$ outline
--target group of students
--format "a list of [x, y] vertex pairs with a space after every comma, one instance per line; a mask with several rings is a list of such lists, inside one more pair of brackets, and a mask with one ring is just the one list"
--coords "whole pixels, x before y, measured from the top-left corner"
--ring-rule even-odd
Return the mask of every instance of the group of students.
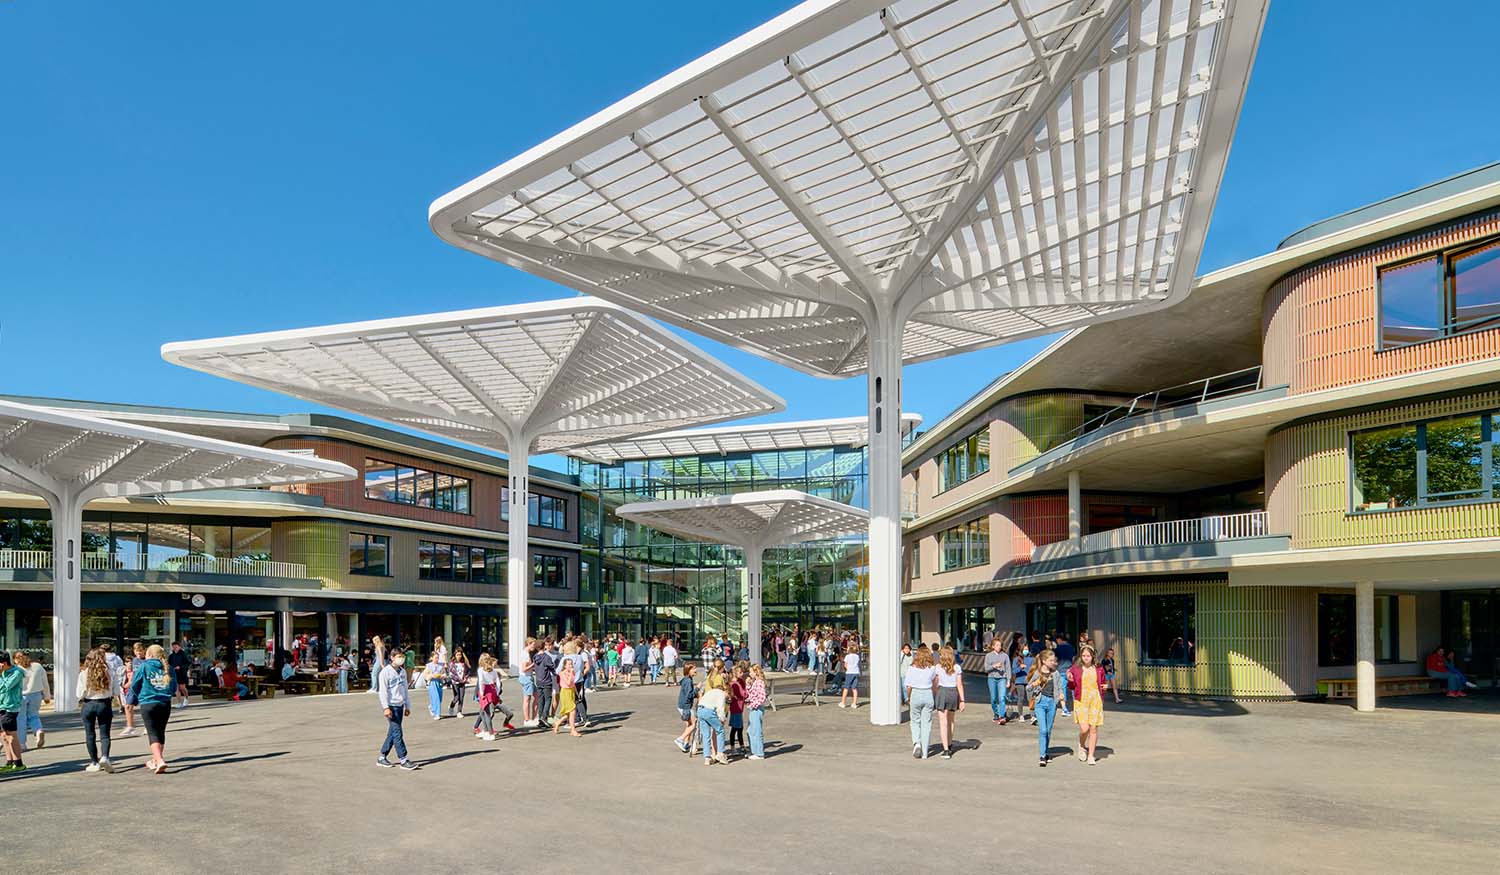
[[[166, 728], [175, 699], [186, 705], [186, 678], [179, 675], [167, 650], [157, 643], [147, 647], [137, 642], [129, 667], [106, 644], [91, 649], [84, 659], [75, 685], [85, 732], [85, 744], [89, 760], [84, 771], [113, 773], [116, 769], [110, 756], [114, 701], [119, 701], [126, 715], [125, 737], [139, 733], [134, 721], [137, 711], [144, 726], [151, 753], [145, 768], [158, 775], [168, 770], [164, 754]], [[0, 737], [6, 761], [0, 772], [11, 773], [25, 770], [24, 758], [28, 738], [34, 738], [34, 747], [39, 749], [45, 745], [45, 732], [37, 716], [41, 703], [52, 700], [43, 665], [18, 652], [14, 656], [0, 652]], [[34, 725], [34, 737], [27, 732]]]
[[853, 650], [857, 652], [860, 646], [858, 636], [851, 631], [824, 627], [803, 631], [797, 624], [790, 629], [774, 628], [765, 635], [762, 642], [766, 665], [774, 670], [790, 673], [802, 670], [815, 674], [822, 672], [840, 674], [842, 656]]
[[698, 665], [691, 663], [685, 665], [683, 676], [678, 683], [677, 710], [684, 727], [673, 743], [691, 757], [701, 750], [704, 765], [729, 764], [731, 750], [750, 760], [759, 761], [765, 759], [764, 716], [768, 692], [765, 673], [761, 666], [742, 659], [727, 665], [721, 657], [709, 661], [700, 684]]
[[[442, 637], [436, 638], [427, 661], [420, 670], [408, 670], [405, 648], [399, 645], [387, 645], [378, 635], [372, 641], [376, 670], [371, 690], [378, 697], [386, 723], [386, 733], [375, 764], [382, 767], [414, 771], [420, 767], [410, 759], [404, 736], [404, 719], [410, 716], [412, 682], [428, 690], [429, 715], [436, 721], [444, 717], [443, 691], [450, 691], [446, 715], [462, 718], [465, 694], [472, 677], [478, 711], [473, 726], [473, 735], [485, 741], [496, 741], [495, 716], [503, 715], [503, 728], [514, 732], [513, 711], [502, 702], [502, 674], [497, 659], [489, 653], [481, 653], [473, 666], [461, 648], [456, 648], [450, 656]], [[394, 763], [390, 758], [392, 752], [397, 756]]]
[[[1056, 716], [1072, 717], [1079, 730], [1078, 758], [1089, 765], [1095, 764], [1099, 728], [1103, 725], [1103, 694], [1108, 690], [1119, 703], [1112, 648], [1099, 657], [1093, 644], [1081, 635], [1077, 648], [1061, 636], [1046, 640], [1034, 632], [1029, 643], [1017, 632], [1008, 648], [1000, 637], [992, 640], [983, 664], [989, 691], [993, 724], [1004, 725], [1010, 720], [1009, 704], [1014, 693], [1017, 720], [1033, 723], [1038, 729], [1039, 765], [1045, 767], [1050, 760], [1050, 742]], [[902, 697], [909, 705], [913, 757], [928, 758], [934, 713], [939, 730], [942, 757], [951, 758], [956, 717], [966, 706], [963, 671], [954, 646], [943, 646], [935, 653], [925, 644], [915, 648], [903, 646], [901, 659]]]

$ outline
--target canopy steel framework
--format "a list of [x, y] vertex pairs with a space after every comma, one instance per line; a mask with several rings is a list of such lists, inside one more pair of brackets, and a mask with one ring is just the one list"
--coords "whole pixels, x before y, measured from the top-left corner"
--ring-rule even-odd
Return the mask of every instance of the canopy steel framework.
[[167, 344], [162, 357], [174, 363], [408, 428], [507, 453], [509, 490], [507, 611], [509, 659], [517, 665], [527, 631], [529, 457], [534, 451], [557, 452], [596, 442], [774, 412], [784, 408], [783, 400], [651, 321], [603, 300], [579, 298]]
[[428, 214], [435, 233], [456, 246], [623, 304], [816, 375], [868, 375], [872, 481], [871, 554], [872, 723], [898, 722], [899, 436], [881, 420], [899, 416], [901, 365], [1171, 305], [1188, 294], [1257, 46], [1268, 0], [911, 0], [887, 5], [869, 0], [810, 0], [435, 201]]
[[837, 538], [862, 532], [869, 524], [869, 515], [859, 508], [794, 490], [771, 490], [705, 498], [633, 503], [618, 507], [616, 515], [669, 534], [738, 547], [745, 557], [746, 635], [752, 658], [758, 665], [763, 658], [760, 648], [763, 587], [761, 566], [765, 548]]
[[40, 495], [47, 501], [53, 520], [53, 600], [54, 702], [60, 712], [77, 708], [75, 684], [80, 658], [82, 511], [89, 500], [207, 489], [268, 486], [353, 479], [356, 471], [341, 463], [22, 404], [0, 400], [0, 486]]
[[[818, 447], [862, 447], [868, 443], [867, 419], [861, 416], [809, 421], [763, 423], [748, 425], [689, 429], [660, 433], [579, 448], [572, 455], [608, 465], [624, 461], [700, 455], [721, 455]], [[919, 425], [923, 419], [917, 414], [903, 414], [901, 424], [903, 438]]]

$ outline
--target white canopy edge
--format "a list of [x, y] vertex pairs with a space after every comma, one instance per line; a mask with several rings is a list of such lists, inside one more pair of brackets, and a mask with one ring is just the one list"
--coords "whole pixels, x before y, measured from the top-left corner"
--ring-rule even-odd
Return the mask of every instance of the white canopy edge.
[[[732, 453], [798, 449], [814, 447], [862, 447], [868, 443], [868, 417], [860, 416], [789, 422], [778, 422], [685, 429], [648, 435], [635, 439], [584, 446], [572, 451], [570, 455], [605, 464], [619, 462], [693, 455], [726, 455]], [[908, 435], [922, 423], [922, 416], [914, 413], [904, 413], [901, 418], [902, 435]]]
[[769, 490], [721, 496], [634, 503], [617, 507], [616, 515], [670, 534], [747, 548], [799, 543], [862, 534], [868, 525], [869, 515], [863, 509], [795, 490]]

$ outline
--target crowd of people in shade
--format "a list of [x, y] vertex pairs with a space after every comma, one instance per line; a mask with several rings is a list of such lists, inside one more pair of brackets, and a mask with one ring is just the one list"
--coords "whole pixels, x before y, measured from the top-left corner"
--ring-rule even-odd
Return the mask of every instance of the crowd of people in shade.
[[[1073, 719], [1080, 735], [1076, 753], [1081, 762], [1097, 764], [1096, 753], [1105, 693], [1111, 693], [1116, 703], [1120, 702], [1113, 648], [1100, 653], [1085, 633], [1078, 636], [1076, 646], [1060, 633], [1048, 635], [1033, 631], [1029, 637], [1015, 632], [1008, 642], [1002, 637], [991, 638], [981, 666], [986, 679], [992, 722], [1001, 726], [1013, 721], [1034, 724], [1038, 733], [1039, 765], [1045, 767], [1051, 761], [1050, 743], [1057, 716]], [[909, 706], [913, 757], [925, 760], [930, 754], [932, 723], [937, 722], [942, 758], [953, 757], [956, 716], [967, 707], [960, 656], [951, 642], [938, 648], [903, 646], [900, 667], [902, 700]]]

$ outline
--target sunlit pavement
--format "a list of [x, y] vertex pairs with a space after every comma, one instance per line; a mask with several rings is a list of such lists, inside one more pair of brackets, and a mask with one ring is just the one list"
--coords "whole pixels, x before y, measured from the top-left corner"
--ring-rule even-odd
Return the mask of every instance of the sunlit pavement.
[[1061, 718], [1053, 737], [1054, 764], [1039, 769], [1034, 728], [992, 725], [981, 688], [974, 686], [954, 759], [913, 760], [908, 727], [871, 727], [866, 709], [798, 706], [767, 714], [768, 759], [707, 767], [675, 749], [675, 691], [664, 687], [601, 691], [589, 697], [596, 725], [581, 738], [532, 731], [486, 744], [470, 735], [471, 719], [431, 721], [420, 693], [406, 735], [418, 772], [381, 769], [373, 764], [385, 728], [374, 696], [363, 694], [195, 704], [172, 715], [165, 776], [147, 773], [145, 737], [115, 738], [116, 775], [85, 773], [84, 743], [76, 718], [51, 717], [46, 749], [27, 754], [28, 773], [0, 777], [7, 818], [6, 869], [24, 873], [78, 871], [87, 867], [158, 872], [363, 871], [392, 864], [414, 872], [449, 866], [576, 871], [586, 867], [665, 872], [728, 871], [867, 872], [1031, 869], [1042, 854], [1050, 865], [1076, 871], [1426, 870], [1492, 872], [1500, 844], [1500, 697], [1385, 699], [1374, 715], [1327, 703], [1244, 704], [1138, 699], [1107, 708], [1098, 766], [1086, 766], [1072, 756], [1077, 734]]

